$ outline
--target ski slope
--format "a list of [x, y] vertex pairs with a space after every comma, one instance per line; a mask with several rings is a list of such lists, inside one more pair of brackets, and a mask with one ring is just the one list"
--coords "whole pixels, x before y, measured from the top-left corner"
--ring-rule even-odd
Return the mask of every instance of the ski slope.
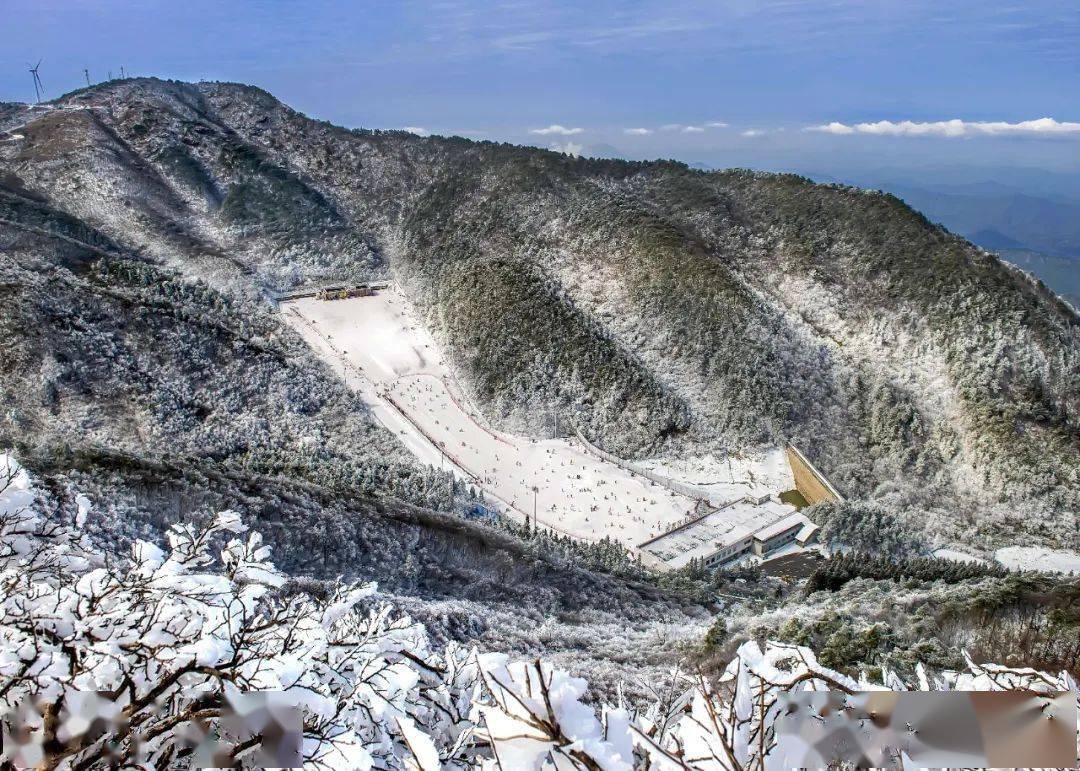
[[697, 456], [674, 460], [653, 459], [633, 464], [637, 467], [697, 488], [712, 505], [721, 506], [749, 495], [786, 491], [795, 488], [794, 478], [783, 447], [774, 447], [767, 450], [728, 455], [722, 458], [711, 455]]
[[281, 304], [284, 316], [370, 406], [377, 418], [423, 462], [449, 469], [472, 482], [520, 518], [536, 516], [538, 523], [579, 539], [596, 540], [608, 535], [633, 548], [692, 512], [696, 502], [594, 456], [578, 443], [560, 439], [536, 440], [489, 429], [465, 401], [435, 343], [403, 296], [392, 288], [368, 297], [329, 301], [305, 298]]
[[[307, 297], [281, 303], [283, 316], [371, 407], [378, 420], [396, 435], [422, 462], [446, 468], [472, 483], [519, 519], [535, 516], [539, 524], [579, 539], [594, 540], [609, 536], [632, 548], [656, 535], [695, 511], [696, 499], [678, 493], [597, 456], [576, 440], [554, 439], [538, 440], [493, 430], [468, 403], [438, 347], [406, 299], [392, 287], [370, 296], [328, 301]], [[736, 498], [765, 481], [776, 482], [783, 474], [777, 474], [775, 457], [736, 466], [742, 475], [737, 479], [725, 461], [723, 465], [722, 492]], [[702, 497], [712, 498], [721, 491], [702, 489]]]

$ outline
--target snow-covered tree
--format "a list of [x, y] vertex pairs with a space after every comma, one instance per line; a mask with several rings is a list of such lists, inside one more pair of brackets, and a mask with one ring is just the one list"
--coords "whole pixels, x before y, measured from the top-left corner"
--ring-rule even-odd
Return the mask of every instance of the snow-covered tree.
[[374, 585], [342, 584], [327, 596], [312, 596], [274, 567], [258, 534], [246, 532], [236, 513], [222, 512], [204, 528], [178, 524], [168, 532], [168, 550], [140, 540], [125, 560], [100, 551], [77, 531], [92, 503], [79, 495], [74, 528], [42, 513], [30, 477], [11, 457], [0, 454], [0, 696], [5, 736], [2, 760], [21, 766], [73, 769], [121, 766], [159, 769], [198, 766], [285, 765], [339, 769], [575, 769], [601, 771], [660, 768], [748, 771], [764, 768], [778, 748], [776, 730], [781, 694], [792, 689], [851, 691], [880, 689], [1076, 691], [1070, 676], [970, 663], [966, 672], [933, 675], [920, 668], [914, 686], [885, 670], [880, 686], [823, 668], [806, 647], [745, 643], [719, 679], [681, 676], [685, 691], [652, 704], [603, 707], [599, 713], [582, 702], [588, 685], [540, 660], [525, 663], [452, 645], [434, 651], [424, 627], [372, 598]]
[[[46, 520], [34, 507], [34, 493], [25, 471], [6, 457], [0, 512], [0, 595], [4, 617], [0, 629], [0, 706], [26, 740], [18, 750], [5, 741], [6, 756], [21, 764], [76, 768], [110, 761], [163, 769], [198, 749], [185, 740], [198, 725], [220, 728], [220, 719], [244, 692], [274, 692], [278, 709], [296, 709], [302, 718], [304, 764], [338, 769], [399, 766], [436, 767], [441, 752], [451, 761], [471, 730], [468, 719], [474, 679], [463, 652], [452, 649], [436, 661], [428, 649], [425, 629], [384, 606], [362, 613], [355, 605], [375, 590], [373, 585], [345, 585], [322, 602], [290, 590], [286, 577], [273, 567], [257, 533], [246, 534], [237, 514], [224, 511], [205, 528], [177, 525], [168, 533], [169, 551], [142, 540], [134, 545], [130, 559], [121, 562], [99, 552], [69, 528]], [[263, 737], [249, 736], [233, 743], [225, 756], [229, 764], [252, 755]]]

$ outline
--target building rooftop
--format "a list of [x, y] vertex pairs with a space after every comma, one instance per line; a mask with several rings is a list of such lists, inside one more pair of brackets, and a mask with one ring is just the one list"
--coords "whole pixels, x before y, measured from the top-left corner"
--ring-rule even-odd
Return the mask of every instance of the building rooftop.
[[[642, 545], [641, 549], [648, 552], [671, 568], [676, 569], [688, 565], [691, 560], [707, 558], [725, 546], [739, 542], [761, 531], [789, 520], [788, 524], [777, 532], [789, 529], [793, 524], [810, 522], [805, 516], [798, 513], [793, 506], [769, 498], [760, 503], [745, 499], [734, 502], [712, 512], [699, 519], [658, 537]], [[802, 518], [796, 521], [793, 517]]]
[[807, 519], [799, 532], [796, 536], [796, 541], [801, 544], [806, 542], [820, 527]]
[[754, 532], [755, 538], [763, 541], [785, 532], [795, 527], [801, 527], [811, 522], [808, 518], [794, 510], [792, 506], [792, 513]]

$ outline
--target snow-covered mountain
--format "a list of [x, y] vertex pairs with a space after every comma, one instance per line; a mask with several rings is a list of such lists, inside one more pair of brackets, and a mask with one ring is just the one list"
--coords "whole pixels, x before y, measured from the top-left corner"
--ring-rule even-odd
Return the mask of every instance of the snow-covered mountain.
[[[1077, 684], [1071, 675], [977, 663], [965, 656], [965, 671], [928, 671], [920, 663], [911, 681], [884, 667], [878, 683], [831, 670], [803, 646], [745, 642], [718, 676], [708, 681], [698, 673], [652, 682], [641, 701], [618, 689], [619, 702], [591, 709], [589, 684], [537, 658], [529, 662], [433, 639], [428, 628], [377, 596], [376, 585], [334, 580], [315, 592], [276, 568], [259, 532], [249, 532], [236, 511], [222, 511], [204, 525], [177, 524], [169, 529], [168, 548], [137, 540], [125, 561], [95, 545], [80, 529], [97, 504], [77, 493], [73, 523], [41, 509], [41, 494], [19, 462], [0, 452], [0, 635], [6, 650], [0, 673], [0, 704], [8, 729], [0, 756], [7, 766], [103, 769], [119, 765], [166, 769], [261, 766], [273, 762], [318, 769], [554, 769], [626, 771], [663, 767], [733, 771], [793, 764], [824, 767], [838, 759], [866, 758], [866, 750], [850, 742], [816, 741], [812, 751], [804, 736], [783, 726], [790, 714], [776, 707], [789, 691], [828, 690], [846, 702], [842, 730], [866, 732], [858, 691], [1025, 691], [1026, 717], [995, 728], [1011, 737], [1053, 720], [1046, 738], [1022, 755], [1023, 762], [1064, 767], [1073, 765]], [[971, 764], [1003, 765], [1016, 755], [989, 754], [1011, 742], [986, 745], [957, 732], [951, 744], [912, 741], [912, 724], [900, 735], [879, 719], [877, 766], [892, 760], [883, 747], [917, 747], [920, 760], [965, 754]]]
[[829, 531], [859, 542], [887, 520], [891, 540], [988, 549], [1021, 545], [1077, 550], [1080, 501], [1080, 322], [1075, 311], [1025, 274], [928, 221], [892, 196], [782, 175], [694, 170], [680, 164], [584, 159], [532, 148], [394, 132], [348, 130], [304, 117], [255, 87], [136, 79], [105, 83], [39, 106], [0, 104], [0, 382], [3, 388], [0, 447], [11, 447], [61, 501], [76, 486], [111, 508], [85, 525], [100, 541], [127, 542], [199, 513], [231, 507], [260, 525], [283, 568], [310, 576], [376, 579], [448, 638], [490, 637], [493, 647], [554, 650], [601, 672], [612, 658], [634, 668], [663, 663], [680, 640], [699, 634], [706, 622], [699, 587], [648, 580], [610, 543], [584, 548], [506, 532], [463, 518], [476, 494], [446, 474], [418, 464], [276, 314], [265, 293], [301, 285], [392, 276], [437, 340], [471, 400], [496, 427], [541, 437], [554, 422], [621, 457], [664, 463], [795, 442], [850, 500], [820, 514]]
[[1022, 532], [1049, 541], [1076, 538], [1078, 319], [1072, 310], [994, 257], [935, 226], [890, 196], [784, 176], [691, 170], [679, 164], [586, 160], [534, 149], [391, 132], [349, 131], [303, 117], [256, 88], [225, 84], [183, 84], [138, 78], [79, 91], [41, 108], [4, 111], [9, 134], [0, 147], [6, 232], [41, 238], [43, 220], [91, 232], [111, 249], [200, 277], [233, 293], [313, 281], [393, 274], [417, 304], [493, 421], [524, 431], [541, 432], [539, 404], [614, 452], [628, 456], [685, 454], [795, 440], [850, 497], [875, 498], [913, 515], [936, 535], [995, 544], [1000, 534]]

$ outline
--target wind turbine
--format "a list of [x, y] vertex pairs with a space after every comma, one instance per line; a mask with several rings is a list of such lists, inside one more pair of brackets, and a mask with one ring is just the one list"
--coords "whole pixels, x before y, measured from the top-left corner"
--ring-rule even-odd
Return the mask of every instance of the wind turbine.
[[40, 78], [38, 72], [42, 60], [38, 60], [40, 61], [29, 70], [32, 75], [36, 94], [36, 101], [40, 103], [43, 91], [43, 86]]

